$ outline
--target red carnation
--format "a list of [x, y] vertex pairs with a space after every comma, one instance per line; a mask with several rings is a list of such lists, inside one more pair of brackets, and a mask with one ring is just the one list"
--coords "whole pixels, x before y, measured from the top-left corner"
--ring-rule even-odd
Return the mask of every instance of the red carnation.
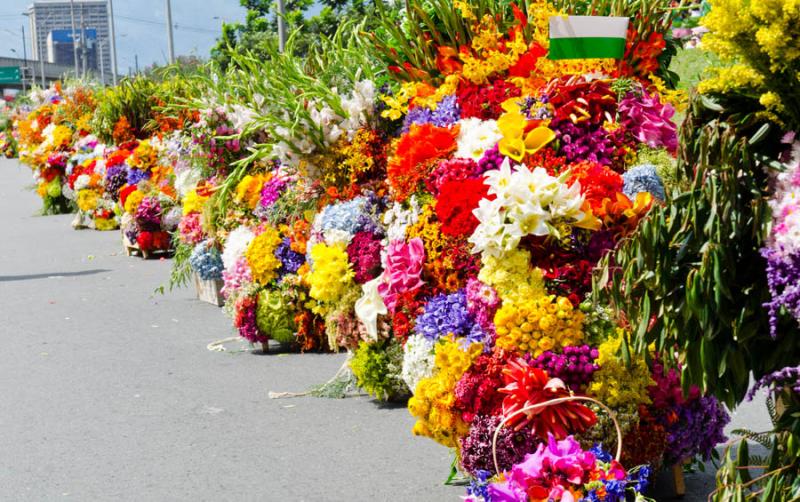
[[487, 198], [488, 186], [480, 179], [467, 179], [465, 180], [453, 180], [445, 182], [441, 187], [440, 193], [436, 205], [436, 213], [441, 225], [442, 232], [447, 235], [455, 237], [472, 234], [479, 223], [478, 219], [474, 216], [473, 210], [478, 207], [479, 200]]

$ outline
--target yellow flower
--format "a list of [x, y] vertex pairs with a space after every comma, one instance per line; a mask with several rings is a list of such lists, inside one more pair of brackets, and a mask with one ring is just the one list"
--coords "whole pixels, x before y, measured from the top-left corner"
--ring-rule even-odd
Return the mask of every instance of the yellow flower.
[[261, 174], [251, 175], [247, 174], [237, 185], [234, 199], [238, 204], [243, 204], [252, 210], [256, 208], [260, 200], [262, 188], [264, 184], [272, 176]]
[[495, 315], [494, 322], [497, 334], [496, 343], [498, 347], [509, 351], [528, 352], [536, 356], [545, 351], [579, 343], [582, 339], [584, 314], [579, 310], [574, 308], [567, 298], [541, 294], [534, 297], [518, 297], [514, 300], [504, 302]]
[[311, 259], [313, 266], [308, 278], [310, 289], [309, 293], [312, 298], [324, 304], [332, 304], [338, 301], [347, 290], [354, 287], [354, 273], [349, 263], [347, 254], [343, 243], [331, 246], [320, 243], [313, 246], [311, 250]]
[[648, 366], [643, 357], [635, 355], [632, 356], [631, 365], [627, 366], [619, 356], [620, 349], [622, 342], [623, 330], [618, 328], [615, 336], [605, 341], [598, 347], [599, 355], [597, 363], [601, 368], [593, 374], [593, 381], [589, 389], [589, 393], [605, 404], [613, 408], [620, 408], [628, 412], [636, 412], [640, 404], [650, 404], [650, 400], [647, 389], [650, 385], [655, 385]]
[[434, 370], [433, 376], [421, 380], [418, 384], [414, 395], [408, 402], [409, 412], [418, 419], [413, 428], [413, 434], [430, 437], [444, 446], [453, 447], [458, 446], [458, 439], [465, 436], [469, 431], [469, 426], [461, 417], [461, 413], [452, 409], [455, 402], [454, 390], [458, 381], [482, 352], [483, 344], [469, 344], [464, 351], [460, 340], [445, 339], [436, 348]]
[[78, 192], [76, 203], [77, 203], [79, 209], [84, 212], [88, 212], [96, 208], [99, 197], [99, 194], [95, 190], [89, 189], [83, 189]]
[[202, 196], [198, 194], [196, 190], [192, 190], [186, 194], [182, 201], [182, 209], [183, 215], [187, 215], [194, 212], [202, 212], [204, 205], [208, 198]]
[[135, 190], [127, 196], [124, 206], [124, 211], [130, 214], [134, 214], [138, 208], [144, 197], [144, 193], [139, 190]]
[[262, 285], [266, 285], [278, 276], [276, 272], [280, 267], [282, 262], [275, 256], [275, 250], [281, 242], [281, 236], [275, 228], [271, 227], [267, 227], [264, 231], [253, 239], [248, 246], [245, 255], [251, 270], [253, 280]]

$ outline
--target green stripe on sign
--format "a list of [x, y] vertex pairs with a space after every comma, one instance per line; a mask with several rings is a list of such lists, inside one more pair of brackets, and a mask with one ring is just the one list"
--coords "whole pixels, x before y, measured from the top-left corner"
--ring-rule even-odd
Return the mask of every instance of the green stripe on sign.
[[620, 59], [623, 57], [625, 48], [625, 38], [593, 37], [583, 37], [581, 38], [551, 38], [548, 58], [552, 60], [593, 58], [611, 58]]

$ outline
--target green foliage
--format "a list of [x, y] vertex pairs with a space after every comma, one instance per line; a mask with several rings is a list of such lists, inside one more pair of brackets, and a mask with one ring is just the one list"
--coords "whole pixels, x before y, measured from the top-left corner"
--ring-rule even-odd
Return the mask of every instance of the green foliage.
[[715, 54], [709, 51], [699, 48], [690, 49], [682, 48], [677, 51], [671, 62], [669, 69], [680, 77], [676, 88], [688, 91], [696, 87], [701, 80], [709, 76], [709, 67], [718, 64], [719, 60]]
[[152, 97], [156, 91], [156, 84], [152, 79], [142, 76], [130, 78], [125, 78], [117, 86], [107, 88], [97, 96], [97, 105], [92, 123], [92, 129], [101, 140], [108, 143], [113, 142], [114, 128], [122, 116], [126, 118], [134, 135], [140, 136], [145, 134], [145, 127], [151, 117], [154, 103]]
[[401, 376], [403, 353], [402, 347], [395, 339], [373, 343], [361, 342], [350, 360], [350, 367], [356, 379], [358, 386], [379, 400], [393, 400], [408, 396], [409, 392], [407, 387]]
[[[771, 396], [766, 400], [773, 424], [773, 430], [766, 432], [755, 432], [744, 430], [732, 431], [741, 438], [726, 448], [724, 460], [716, 475], [717, 488], [708, 498], [716, 502], [725, 502], [733, 500], [746, 501], [752, 500], [778, 502], [800, 500], [800, 397], [789, 389], [784, 389], [779, 395], [777, 404]], [[748, 440], [754, 441], [769, 449], [769, 454], [765, 457], [751, 455]]]
[[670, 205], [655, 207], [633, 235], [605, 258], [597, 275], [596, 292], [621, 310], [631, 326], [632, 337], [626, 341], [629, 349], [643, 354], [652, 342], [664, 355], [676, 355], [681, 360], [684, 387], [695, 384], [731, 406], [741, 401], [747, 390], [751, 371], [757, 377], [796, 362], [800, 357], [800, 337], [784, 335], [773, 341], [769, 335], [767, 311], [763, 306], [769, 299], [764, 262], [759, 253], [769, 228], [770, 216], [765, 197], [768, 187], [767, 173], [755, 159], [766, 161], [765, 155], [774, 155], [780, 134], [757, 116], [758, 103], [745, 100], [714, 102], [708, 98], [695, 96], [681, 131], [680, 173], [692, 181], [689, 190], [673, 195]]
[[[183, 242], [175, 235], [173, 238], [174, 251], [173, 258], [173, 265], [170, 273], [170, 277], [168, 285], [170, 292], [176, 288], [186, 287], [189, 283], [192, 272], [189, 259], [193, 250], [193, 246]], [[165, 287], [162, 285], [155, 291], [162, 294], [165, 292]]]

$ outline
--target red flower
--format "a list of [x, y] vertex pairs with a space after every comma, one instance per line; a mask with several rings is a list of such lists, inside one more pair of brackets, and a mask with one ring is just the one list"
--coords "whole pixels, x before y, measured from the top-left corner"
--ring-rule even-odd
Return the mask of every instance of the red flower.
[[521, 90], [511, 83], [503, 79], [497, 79], [487, 85], [476, 85], [464, 80], [459, 86], [458, 94], [458, 101], [461, 106], [461, 118], [475, 117], [484, 120], [497, 119], [503, 113], [502, 104], [509, 98], [521, 96]]
[[[550, 379], [544, 370], [530, 366], [523, 358], [517, 358], [506, 366], [503, 371], [503, 378], [505, 386], [498, 391], [506, 395], [503, 401], [503, 415], [507, 417], [529, 406], [555, 399], [570, 396], [563, 382], [558, 379]], [[538, 437], [545, 439], [549, 433], [560, 440], [570, 434], [583, 432], [596, 423], [597, 417], [589, 408], [578, 402], [566, 402], [520, 413], [506, 423], [517, 430], [527, 427]]]
[[137, 190], [137, 185], [125, 185], [119, 192], [119, 198], [120, 204], [124, 207], [126, 201], [128, 196], [132, 193]]
[[436, 213], [441, 225], [441, 229], [444, 234], [455, 237], [471, 235], [480, 222], [476, 219], [472, 212], [477, 207], [480, 200], [487, 197], [488, 186], [481, 179], [469, 179], [465, 180], [454, 180], [445, 182], [441, 187], [440, 193], [436, 203]]
[[600, 213], [603, 207], [603, 202], [605, 199], [616, 200], [617, 194], [623, 191], [624, 182], [622, 176], [608, 167], [600, 164], [589, 161], [586, 161], [570, 165], [570, 176], [568, 180], [568, 184], [572, 184], [577, 181], [581, 183], [581, 192], [585, 197], [586, 201], [590, 204], [593, 213], [601, 219], [604, 215]]

